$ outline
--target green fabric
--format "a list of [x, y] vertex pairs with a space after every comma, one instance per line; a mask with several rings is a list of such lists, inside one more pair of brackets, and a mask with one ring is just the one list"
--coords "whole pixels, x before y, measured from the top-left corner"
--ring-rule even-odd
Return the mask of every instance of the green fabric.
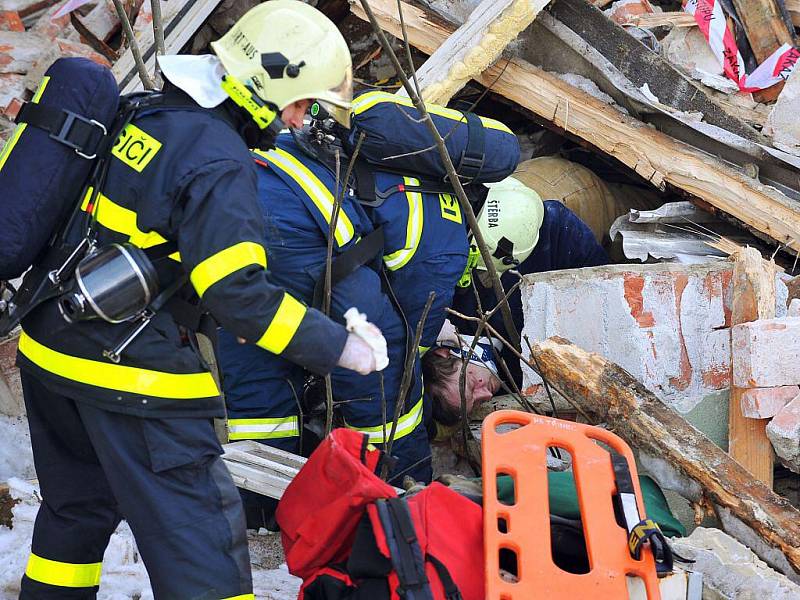
[[[657, 522], [666, 537], [686, 536], [686, 530], [679, 520], [674, 516], [670, 510], [664, 494], [654, 480], [647, 476], [640, 476], [639, 479], [647, 517]], [[580, 511], [574, 479], [572, 472], [558, 472], [548, 471], [548, 480], [549, 502], [551, 513], [565, 518], [574, 519], [580, 519]], [[502, 503], [510, 505], [514, 503], [514, 492], [513, 479], [505, 474], [497, 477], [498, 500]]]

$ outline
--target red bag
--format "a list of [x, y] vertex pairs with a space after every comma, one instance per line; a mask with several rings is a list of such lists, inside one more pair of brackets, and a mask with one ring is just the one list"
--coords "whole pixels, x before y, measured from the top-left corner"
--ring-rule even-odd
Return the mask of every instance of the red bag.
[[378, 498], [389, 498], [397, 495], [393, 487], [382, 481], [375, 473], [381, 464], [382, 453], [369, 444], [367, 435], [341, 428], [335, 430], [322, 442], [287, 488], [276, 510], [276, 519], [281, 528], [282, 542], [289, 571], [300, 578], [306, 579], [325, 566], [346, 560], [355, 535], [356, 528], [366, 506]]
[[277, 511], [289, 571], [305, 580], [299, 595], [299, 600], [392, 600], [403, 598], [410, 600], [482, 600], [484, 596], [484, 562], [481, 506], [436, 482], [408, 499], [398, 497], [393, 489], [374, 475], [381, 462], [382, 452], [367, 445], [366, 435], [340, 428], [333, 432], [314, 453], [286, 490]]

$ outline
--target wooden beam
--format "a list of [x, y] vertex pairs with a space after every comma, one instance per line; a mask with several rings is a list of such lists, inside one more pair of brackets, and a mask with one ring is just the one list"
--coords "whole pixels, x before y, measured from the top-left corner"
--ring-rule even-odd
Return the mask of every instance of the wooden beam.
[[800, 26], [800, 0], [785, 0], [785, 6], [790, 16], [792, 21], [795, 26]]
[[[776, 270], [774, 263], [764, 260], [759, 251], [754, 248], [743, 248], [732, 256], [734, 263], [732, 287], [733, 295], [731, 318], [731, 325], [775, 317], [775, 282]], [[731, 385], [729, 407], [729, 454], [750, 472], [755, 477], [771, 488], [773, 484], [773, 448], [766, 434], [767, 419], [754, 419], [744, 416], [742, 409], [742, 399], [748, 388], [741, 388]]]
[[[489, 68], [475, 79], [481, 83], [567, 132], [584, 140], [607, 155], [614, 157], [660, 189], [668, 182], [736, 218], [755, 230], [780, 243], [790, 243], [800, 238], [800, 205], [775, 189], [764, 185], [725, 163], [642, 123], [522, 59], [512, 58]], [[433, 15], [407, 3], [401, 2], [411, 44], [429, 54], [434, 52], [455, 29], [437, 23]], [[394, 35], [400, 35], [396, 0], [370, 0], [370, 4], [383, 28]], [[362, 19], [367, 18], [356, 3], [351, 9]]]
[[[732, 0], [758, 65], [762, 63], [785, 43], [794, 45], [794, 37], [783, 18], [778, 0]], [[781, 82], [755, 94], [760, 101], [766, 102], [773, 101], [777, 98], [785, 83]]]
[[754, 55], [759, 64], [763, 62], [785, 43], [794, 45], [794, 37], [787, 27], [782, 15], [778, 0], [732, 0]]
[[[700, 486], [706, 499], [746, 525], [770, 550], [774, 548], [784, 554], [791, 568], [800, 573], [800, 511], [761, 482], [753, 478], [747, 470], [687, 422], [620, 366], [595, 353], [589, 353], [561, 338], [551, 338], [533, 346], [533, 352], [543, 375], [554, 388], [577, 404], [596, 422], [604, 422], [631, 446], [650, 455], [659, 457]], [[742, 531], [728, 531], [737, 538]]]
[[[532, 23], [540, 12], [551, 0], [483, 0], [472, 12], [466, 22], [454, 33], [447, 38], [416, 73], [421, 95], [425, 101], [444, 105], [473, 77], [481, 73], [496, 61], [507, 45]], [[403, 88], [397, 94], [406, 95]]]

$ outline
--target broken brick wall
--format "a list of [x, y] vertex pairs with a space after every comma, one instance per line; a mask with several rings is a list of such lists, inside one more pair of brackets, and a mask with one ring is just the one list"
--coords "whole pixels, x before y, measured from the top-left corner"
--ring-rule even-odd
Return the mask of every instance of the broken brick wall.
[[[668, 404], [691, 420], [691, 413], [705, 400], [711, 399], [713, 409], [720, 411], [706, 416], [709, 425], [718, 424], [727, 409], [727, 392], [731, 383], [730, 338], [732, 285], [732, 265], [728, 262], [719, 261], [696, 265], [665, 264], [617, 265], [527, 275], [521, 289], [525, 322], [523, 332], [532, 342], [556, 335], [566, 338], [587, 350], [599, 353], [622, 366]], [[524, 388], [528, 393], [539, 394], [541, 379], [530, 369], [523, 365]], [[777, 315], [785, 314], [787, 291], [785, 285], [779, 282], [777, 294]], [[702, 430], [703, 423], [695, 423]]]

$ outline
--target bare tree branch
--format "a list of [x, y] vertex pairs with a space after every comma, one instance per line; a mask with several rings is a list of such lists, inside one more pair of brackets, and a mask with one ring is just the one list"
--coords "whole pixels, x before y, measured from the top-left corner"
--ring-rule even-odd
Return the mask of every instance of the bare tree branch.
[[[151, 4], [151, 9], [153, 20], [153, 26], [154, 38], [156, 49], [156, 56], [163, 56], [165, 53], [165, 44], [163, 22], [160, 0], [150, 0]], [[155, 61], [155, 77], [159, 84], [161, 83], [161, 79], [160, 70], [157, 58]]]
[[[384, 438], [385, 443], [384, 447], [387, 455], [391, 455], [393, 445], [400, 416], [410, 390], [413, 379], [414, 368], [414, 360], [416, 358], [425, 323], [433, 301], [435, 297], [435, 292], [430, 292], [416, 329], [413, 345], [407, 349], [403, 373], [395, 405], [395, 409], [391, 428], [388, 441]], [[386, 480], [388, 473], [388, 465], [384, 465], [381, 475], [382, 479]]]
[[139, 76], [145, 89], [151, 90], [156, 88], [148, 74], [139, 47], [134, 35], [130, 20], [126, 12], [121, 0], [112, 0], [129, 44]]

